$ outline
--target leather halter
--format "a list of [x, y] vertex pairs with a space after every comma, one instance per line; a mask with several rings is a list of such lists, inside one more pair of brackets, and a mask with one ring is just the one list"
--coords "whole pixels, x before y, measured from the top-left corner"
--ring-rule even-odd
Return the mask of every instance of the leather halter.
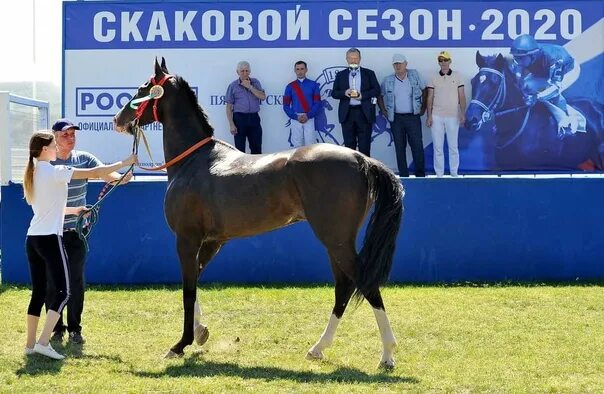
[[[157, 108], [159, 100], [163, 95], [163, 85], [172, 75], [167, 74], [158, 82], [155, 81], [155, 77], [153, 75], [150, 79], [151, 84], [153, 85], [150, 90], [150, 94], [144, 97], [137, 99], [133, 100], [129, 105], [136, 110], [135, 115], [135, 119], [139, 120], [149, 104], [150, 100], [154, 100], [153, 107], [153, 116], [155, 121], [159, 122], [157, 114]], [[137, 106], [134, 105], [138, 103], [142, 103]]]
[[[150, 77], [150, 82], [152, 85], [148, 95], [138, 99], [133, 100], [130, 104], [131, 108], [135, 109], [136, 131], [136, 135], [134, 137], [134, 142], [133, 151], [138, 151], [138, 139], [141, 134], [146, 147], [150, 156], [151, 154], [150, 149], [142, 128], [138, 127], [138, 123], [140, 118], [146, 109], [150, 101], [153, 100], [153, 117], [156, 122], [160, 122], [157, 113], [157, 106], [160, 98], [163, 97], [164, 92], [163, 85], [173, 75], [167, 74], [157, 83], [154, 76]], [[158, 171], [163, 170], [175, 164], [186, 157], [199, 148], [213, 140], [211, 136], [201, 140], [171, 160], [161, 166], [151, 167], [144, 167], [139, 165], [138, 167], [144, 170], [151, 171]], [[140, 106], [136, 104], [141, 103]]]

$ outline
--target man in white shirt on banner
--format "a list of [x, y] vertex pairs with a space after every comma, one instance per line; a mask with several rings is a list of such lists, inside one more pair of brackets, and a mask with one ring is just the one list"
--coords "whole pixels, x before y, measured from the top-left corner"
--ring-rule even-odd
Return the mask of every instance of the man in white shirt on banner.
[[434, 153], [434, 169], [437, 177], [444, 177], [444, 141], [446, 136], [448, 145], [450, 173], [452, 177], [458, 177], [459, 157], [458, 145], [459, 125], [465, 123], [466, 100], [464, 90], [464, 84], [461, 76], [450, 68], [452, 59], [448, 51], [441, 51], [437, 58], [440, 69], [427, 85], [428, 92], [427, 101], [427, 115], [426, 126], [431, 127]]

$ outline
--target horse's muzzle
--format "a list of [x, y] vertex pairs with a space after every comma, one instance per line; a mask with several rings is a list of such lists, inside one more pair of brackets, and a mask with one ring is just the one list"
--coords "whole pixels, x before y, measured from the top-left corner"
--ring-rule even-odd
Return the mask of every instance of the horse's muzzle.
[[134, 125], [135, 120], [127, 123], [124, 125], [118, 125], [117, 118], [117, 116], [113, 118], [114, 131], [115, 130], [119, 133], [127, 133], [133, 135], [133, 131]]

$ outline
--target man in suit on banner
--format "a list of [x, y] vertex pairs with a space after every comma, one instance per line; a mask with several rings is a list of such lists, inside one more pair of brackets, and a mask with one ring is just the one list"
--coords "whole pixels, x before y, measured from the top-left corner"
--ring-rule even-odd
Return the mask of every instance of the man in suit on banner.
[[356, 149], [358, 144], [358, 151], [370, 157], [371, 137], [373, 124], [376, 118], [375, 104], [380, 93], [380, 86], [374, 71], [360, 67], [361, 53], [357, 48], [350, 48], [346, 53], [346, 60], [349, 67], [337, 73], [333, 84], [332, 97], [339, 100], [338, 117], [342, 127], [344, 145], [352, 149]]

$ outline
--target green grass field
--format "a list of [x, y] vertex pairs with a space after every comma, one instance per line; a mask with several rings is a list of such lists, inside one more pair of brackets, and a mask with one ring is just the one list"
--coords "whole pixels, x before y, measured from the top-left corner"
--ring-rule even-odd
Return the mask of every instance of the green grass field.
[[92, 287], [88, 290], [83, 324], [88, 343], [81, 347], [65, 344], [54, 347], [69, 356], [64, 362], [52, 361], [37, 355], [26, 357], [22, 354], [25, 338], [25, 315], [30, 293], [27, 288], [2, 285], [0, 293], [0, 392], [104, 393], [109, 392], [208, 392], [323, 392], [327, 393], [412, 392], [506, 392], [590, 393], [604, 392], [604, 290], [602, 286], [543, 286], [433, 287], [391, 286], [382, 291], [398, 343], [395, 371], [385, 372], [377, 369], [381, 346], [373, 314], [366, 303], [347, 311], [324, 361], [305, 361], [306, 352], [322, 333], [332, 308], [333, 290], [330, 286], [305, 287], [200, 287], [199, 295], [211, 336], [203, 347], [189, 346], [183, 359], [163, 360], [163, 354], [179, 339], [182, 325], [181, 294], [179, 287], [123, 288]]

